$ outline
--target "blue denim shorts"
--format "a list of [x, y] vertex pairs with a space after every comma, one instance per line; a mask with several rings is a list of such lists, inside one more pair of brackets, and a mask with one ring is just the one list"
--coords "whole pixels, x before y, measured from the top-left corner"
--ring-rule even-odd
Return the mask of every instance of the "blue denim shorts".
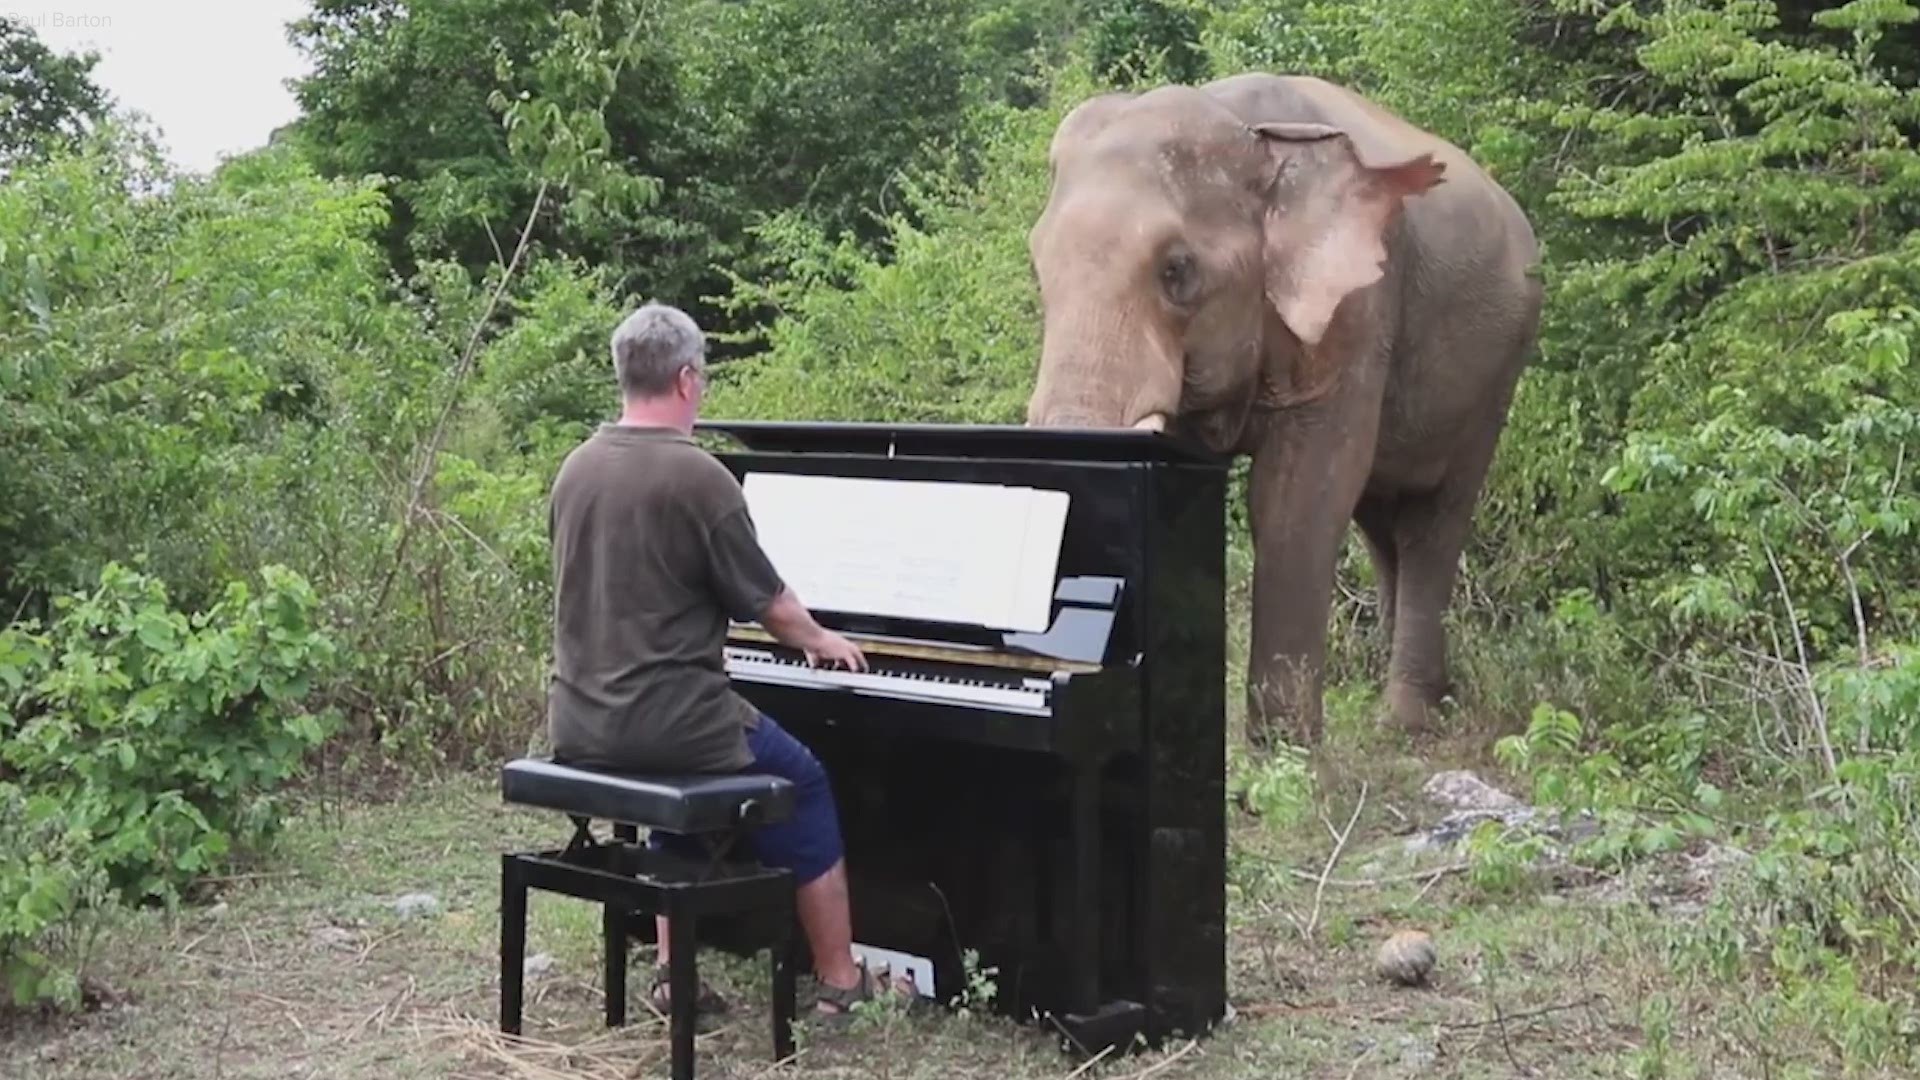
[[[825, 771], [811, 751], [762, 712], [757, 725], [746, 732], [748, 748], [753, 760], [746, 771], [780, 776], [795, 784], [794, 812], [784, 821], [752, 830], [749, 835], [756, 857], [765, 865], [785, 868], [793, 874], [796, 885], [806, 885], [831, 869], [845, 855], [836, 804]], [[697, 839], [653, 830], [649, 836], [649, 847], [702, 859], [706, 853]]]

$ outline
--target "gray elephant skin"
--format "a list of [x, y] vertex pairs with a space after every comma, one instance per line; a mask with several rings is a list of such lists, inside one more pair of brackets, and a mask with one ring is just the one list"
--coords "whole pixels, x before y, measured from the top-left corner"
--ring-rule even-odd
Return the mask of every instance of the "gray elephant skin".
[[1043, 347], [1026, 418], [1032, 427], [1159, 427], [1248, 460], [1248, 515], [1254, 552], [1246, 735], [1259, 748], [1280, 732], [1308, 746], [1320, 742], [1327, 627], [1337, 559], [1349, 521], [1358, 525], [1376, 571], [1381, 614], [1392, 644], [1385, 695], [1394, 720], [1410, 733], [1429, 730], [1450, 687], [1444, 621], [1471, 521], [1521, 373], [1535, 344], [1542, 300], [1535, 235], [1519, 204], [1460, 149], [1345, 88], [1316, 78], [1247, 73], [1205, 84], [1099, 95], [1076, 106], [1062, 121], [1049, 148], [1050, 197], [1028, 238], [1044, 318]]

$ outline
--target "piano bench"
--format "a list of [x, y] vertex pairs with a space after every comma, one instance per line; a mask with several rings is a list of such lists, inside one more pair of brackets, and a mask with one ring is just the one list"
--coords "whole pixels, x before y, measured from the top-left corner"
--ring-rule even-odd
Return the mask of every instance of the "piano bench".
[[[599, 903], [602, 907], [606, 1023], [614, 1028], [625, 1023], [629, 929], [636, 919], [665, 915], [669, 922], [671, 1080], [693, 1080], [698, 928], [701, 917], [757, 916], [758, 933], [747, 942], [771, 953], [773, 1043], [776, 1062], [793, 1056], [795, 886], [790, 872], [733, 854], [749, 830], [790, 816], [795, 801], [791, 783], [781, 777], [747, 774], [664, 776], [614, 773], [528, 758], [509, 762], [502, 769], [502, 792], [505, 802], [560, 811], [575, 824], [572, 837], [563, 849], [507, 853], [502, 858], [500, 1027], [504, 1033], [520, 1035], [523, 1005], [526, 908], [529, 889], [541, 889]], [[638, 827], [703, 837], [712, 858], [698, 862], [643, 846]], [[590, 830], [597, 819], [614, 825], [614, 837], [602, 842]]]

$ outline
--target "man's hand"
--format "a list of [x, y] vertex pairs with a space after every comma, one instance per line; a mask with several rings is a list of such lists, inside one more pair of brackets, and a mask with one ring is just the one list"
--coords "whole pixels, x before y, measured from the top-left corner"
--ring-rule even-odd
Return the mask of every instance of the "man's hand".
[[823, 664], [842, 666], [849, 670], [863, 672], [869, 669], [863, 652], [854, 644], [836, 633], [821, 628], [817, 639], [804, 649], [810, 666], [818, 667]]
[[804, 652], [810, 666], [818, 667], [824, 662], [857, 671], [868, 671], [867, 662], [861, 650], [841, 636], [820, 626], [790, 589], [783, 589], [765, 611], [760, 622], [781, 643]]

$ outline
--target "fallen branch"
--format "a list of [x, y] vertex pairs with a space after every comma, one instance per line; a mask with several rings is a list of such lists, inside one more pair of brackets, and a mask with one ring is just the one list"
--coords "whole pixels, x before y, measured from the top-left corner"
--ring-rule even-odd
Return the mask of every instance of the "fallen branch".
[[1597, 1001], [1606, 1001], [1605, 995], [1593, 993], [1578, 1000], [1513, 1014], [1500, 1014], [1497, 1006], [1495, 1019], [1471, 1022], [1443, 1023], [1442, 1027], [1452, 1030], [1468, 1030], [1497, 1025], [1504, 1025], [1505, 1022], [1529, 1019], [1590, 1006]]
[[[1313, 905], [1302, 933], [1304, 940], [1310, 940], [1320, 913], [1324, 891], [1331, 871], [1346, 846], [1367, 799], [1367, 784], [1363, 781], [1361, 792], [1345, 829], [1337, 834], [1335, 846], [1328, 858], [1316, 887]], [[1330, 833], [1333, 826], [1322, 814]]]

